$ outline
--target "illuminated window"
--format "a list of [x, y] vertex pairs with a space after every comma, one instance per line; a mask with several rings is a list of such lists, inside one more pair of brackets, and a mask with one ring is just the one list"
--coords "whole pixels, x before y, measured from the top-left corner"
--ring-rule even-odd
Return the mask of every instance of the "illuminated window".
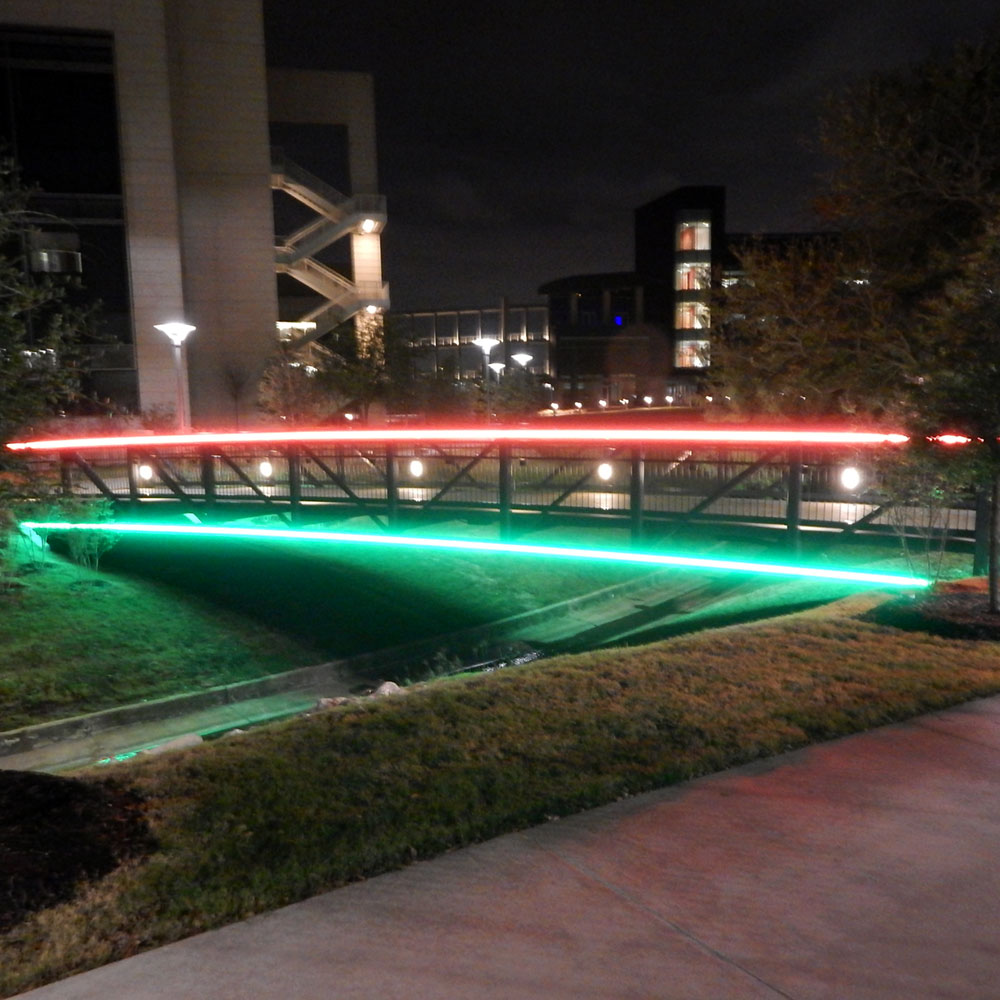
[[710, 327], [710, 315], [708, 306], [699, 302], [692, 302], [688, 303], [678, 303], [675, 308], [675, 329], [706, 329]]
[[710, 285], [709, 269], [707, 265], [701, 264], [690, 264], [686, 263], [678, 265], [675, 274], [675, 289], [682, 291], [699, 291], [709, 289]]
[[675, 349], [675, 366], [679, 368], [695, 368], [706, 367], [709, 363], [709, 340], [683, 340], [677, 342]]
[[684, 222], [679, 224], [677, 228], [677, 251], [711, 250], [711, 227], [709, 222], [705, 221], [699, 222]]

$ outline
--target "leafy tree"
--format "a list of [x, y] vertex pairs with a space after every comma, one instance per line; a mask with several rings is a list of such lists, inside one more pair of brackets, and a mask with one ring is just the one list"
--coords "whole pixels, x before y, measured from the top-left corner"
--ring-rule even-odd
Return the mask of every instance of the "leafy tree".
[[343, 401], [332, 395], [321, 373], [321, 365], [327, 362], [328, 352], [317, 345], [309, 345], [308, 349], [295, 349], [280, 343], [275, 353], [265, 368], [258, 387], [258, 401], [263, 412], [280, 420], [295, 424], [310, 423], [321, 423], [339, 410]]
[[734, 249], [740, 265], [740, 278], [718, 295], [712, 311], [720, 319], [713, 336], [707, 379], [713, 397], [728, 400], [731, 408], [743, 414], [774, 415], [796, 419], [881, 414], [891, 409], [912, 359], [912, 339], [889, 321], [886, 300], [868, 279], [869, 270], [854, 252], [830, 237], [812, 236], [781, 243], [758, 240]]
[[722, 310], [727, 317], [713, 345], [714, 376], [724, 386], [756, 381], [757, 389], [747, 393], [749, 407], [758, 408], [795, 383], [804, 385], [807, 404], [812, 394], [817, 412], [884, 414], [908, 427], [916, 440], [945, 431], [968, 435], [973, 445], [955, 453], [962, 472], [993, 497], [989, 575], [991, 611], [1000, 613], [1000, 304], [1000, 40], [993, 38], [860, 83], [830, 101], [820, 135], [833, 166], [818, 206], [825, 222], [836, 226], [840, 234], [836, 251], [806, 242], [782, 256], [752, 251], [744, 255], [745, 278], [726, 297]]
[[531, 417], [546, 406], [547, 392], [537, 377], [525, 369], [517, 365], [510, 365], [503, 373], [499, 383], [493, 387], [491, 402], [494, 410], [500, 420], [513, 420]]
[[25, 265], [24, 233], [39, 220], [28, 208], [29, 192], [21, 183], [15, 166], [9, 161], [0, 161], [0, 444], [12, 439], [38, 421], [80, 397], [80, 371], [77, 351], [82, 335], [92, 326], [89, 313], [68, 305], [66, 284], [45, 276], [35, 277]]
[[946, 433], [969, 437], [970, 443], [954, 459], [969, 467], [969, 478], [991, 497], [991, 516], [989, 538], [989, 610], [1000, 613], [1000, 217], [988, 225], [975, 250], [967, 255], [936, 297], [925, 304], [924, 321], [932, 336], [919, 373], [912, 381], [909, 394], [912, 405], [911, 428], [922, 437]]
[[826, 191], [817, 203], [823, 215], [843, 231], [868, 243], [879, 266], [883, 283], [901, 295], [905, 306], [940, 289], [1000, 209], [1000, 36], [977, 44], [960, 44], [952, 52], [891, 73], [879, 74], [844, 91], [829, 102], [821, 129], [821, 141], [833, 164]]
[[963, 464], [968, 463], [979, 487], [992, 495], [989, 574], [990, 611], [1000, 612], [1000, 322], [1000, 66], [1000, 36], [981, 43], [959, 45], [949, 55], [936, 57], [901, 71], [876, 76], [831, 102], [822, 138], [835, 163], [825, 210], [855, 241], [871, 247], [875, 280], [896, 328], [914, 331], [915, 348], [903, 392], [908, 425], [918, 438], [950, 431], [973, 439], [969, 451], [960, 453]]
[[[8, 160], [0, 160], [0, 532], [11, 531], [16, 520], [12, 509], [27, 497], [37, 496], [39, 487], [25, 462], [4, 448], [5, 443], [27, 433], [39, 422], [81, 399], [79, 352], [80, 341], [92, 331], [92, 312], [71, 306], [68, 299], [69, 284], [47, 276], [32, 276], [25, 259], [26, 233], [41, 221], [29, 208], [30, 191], [21, 183], [15, 164]], [[9, 545], [0, 545], [0, 562], [9, 550]]]

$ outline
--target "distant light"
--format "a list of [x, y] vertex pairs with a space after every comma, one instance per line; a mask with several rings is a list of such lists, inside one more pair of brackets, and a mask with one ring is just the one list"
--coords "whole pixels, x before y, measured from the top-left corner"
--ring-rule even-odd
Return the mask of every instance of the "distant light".
[[617, 314], [614, 318], [614, 325], [619, 326], [619, 327], [623, 325], [623, 317]]
[[189, 334], [195, 331], [196, 327], [186, 323], [173, 321], [162, 324], [157, 324], [154, 328], [162, 332], [179, 348]]
[[625, 397], [623, 397], [619, 399], [619, 403], [624, 406], [627, 406], [629, 403], [629, 399]]
[[306, 542], [330, 542], [477, 552], [503, 553], [590, 560], [656, 566], [664, 566], [834, 580], [884, 586], [927, 588], [931, 581], [925, 578], [843, 569], [676, 555], [662, 553], [496, 542], [473, 539], [435, 538], [406, 535], [348, 533], [344, 532], [204, 525], [200, 526], [118, 522], [25, 522], [19, 526], [28, 531], [48, 530], [55, 531], [85, 530], [113, 532], [117, 534], [167, 534], [194, 537], [240, 539], [246, 538]]
[[365, 311], [370, 315], [374, 315], [379, 311], [379, 307], [374, 304], [369, 304], [365, 307]]
[[377, 224], [375, 220], [370, 218], [365, 218], [361, 224], [361, 231], [366, 234], [372, 233], [376, 228]]
[[607, 481], [611, 479], [613, 475], [613, 466], [609, 463], [605, 462], [600, 464], [597, 469], [597, 473], [599, 478], [604, 481]]
[[484, 354], [488, 356], [492, 349], [501, 343], [498, 339], [490, 337], [479, 337], [470, 342], [481, 349]]
[[558, 402], [553, 401], [550, 405], [551, 409], [554, 411], [558, 411], [560, 407]]
[[842, 486], [849, 491], [854, 491], [860, 486], [862, 479], [860, 470], [855, 467], [845, 467], [841, 472], [840, 478]]
[[647, 395], [643, 397], [643, 402], [647, 405], [651, 405], [653, 401], [652, 396]]
[[711, 395], [705, 395], [705, 400], [710, 403], [714, 402], [714, 397]]
[[606, 408], [608, 404], [607, 400], [602, 398], [598, 402], [598, 406], [602, 408]]
[[279, 334], [279, 339], [288, 341], [293, 333], [308, 333], [316, 330], [317, 326], [316, 322], [312, 321], [277, 321], [276, 328]]
[[666, 395], [664, 398], [665, 401], [668, 405], [673, 404], [674, 400], [674, 396], [670, 395]]
[[355, 418], [355, 414], [348, 412], [344, 413], [344, 417], [347, 422], [353, 422]]
[[950, 434], [944, 434], [933, 437], [932, 440], [945, 445], [964, 445], [972, 442], [972, 438], [963, 435]]
[[500, 362], [492, 362], [488, 366], [498, 377], [506, 367], [505, 363]]
[[138, 467], [137, 471], [140, 478], [145, 481], [148, 481], [152, 479], [154, 474], [152, 467], [147, 464], [143, 464]]
[[267, 460], [262, 460], [259, 464], [259, 473], [262, 478], [270, 478], [273, 474], [273, 466], [271, 462]]
[[410, 475], [414, 478], [419, 478], [423, 476], [424, 472], [424, 465], [422, 461], [418, 459], [413, 459], [409, 464], [409, 469]]
[[511, 355], [512, 360], [522, 367], [526, 367], [533, 359], [533, 355], [524, 352], [520, 352]]
[[582, 409], [584, 404], [580, 401], [575, 401], [573, 405], [577, 409]]

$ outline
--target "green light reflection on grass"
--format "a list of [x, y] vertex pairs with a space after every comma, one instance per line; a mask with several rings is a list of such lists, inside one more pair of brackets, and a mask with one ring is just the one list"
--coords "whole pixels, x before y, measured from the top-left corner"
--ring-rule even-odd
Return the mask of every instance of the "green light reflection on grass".
[[20, 527], [27, 531], [68, 531], [81, 530], [108, 531], [124, 534], [156, 534], [239, 539], [263, 539], [391, 546], [472, 552], [502, 553], [588, 560], [661, 567], [671, 567], [833, 580], [869, 585], [911, 588], [926, 588], [931, 584], [927, 578], [845, 569], [677, 555], [664, 553], [487, 541], [482, 540], [308, 530], [199, 525], [161, 525], [145, 523], [107, 522], [89, 523], [24, 521]]

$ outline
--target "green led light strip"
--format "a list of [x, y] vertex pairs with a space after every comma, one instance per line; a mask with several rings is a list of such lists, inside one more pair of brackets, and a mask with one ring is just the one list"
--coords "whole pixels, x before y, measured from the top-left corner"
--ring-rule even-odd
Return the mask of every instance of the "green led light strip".
[[672, 555], [668, 554], [457, 539], [286, 529], [264, 529], [260, 528], [101, 522], [97, 523], [43, 522], [24, 521], [20, 526], [27, 531], [56, 531], [85, 530], [137, 534], [164, 534], [224, 538], [274, 539], [397, 546], [475, 552], [507, 553], [637, 564], [834, 580], [880, 586], [926, 588], [931, 582], [925, 578], [849, 570]]

